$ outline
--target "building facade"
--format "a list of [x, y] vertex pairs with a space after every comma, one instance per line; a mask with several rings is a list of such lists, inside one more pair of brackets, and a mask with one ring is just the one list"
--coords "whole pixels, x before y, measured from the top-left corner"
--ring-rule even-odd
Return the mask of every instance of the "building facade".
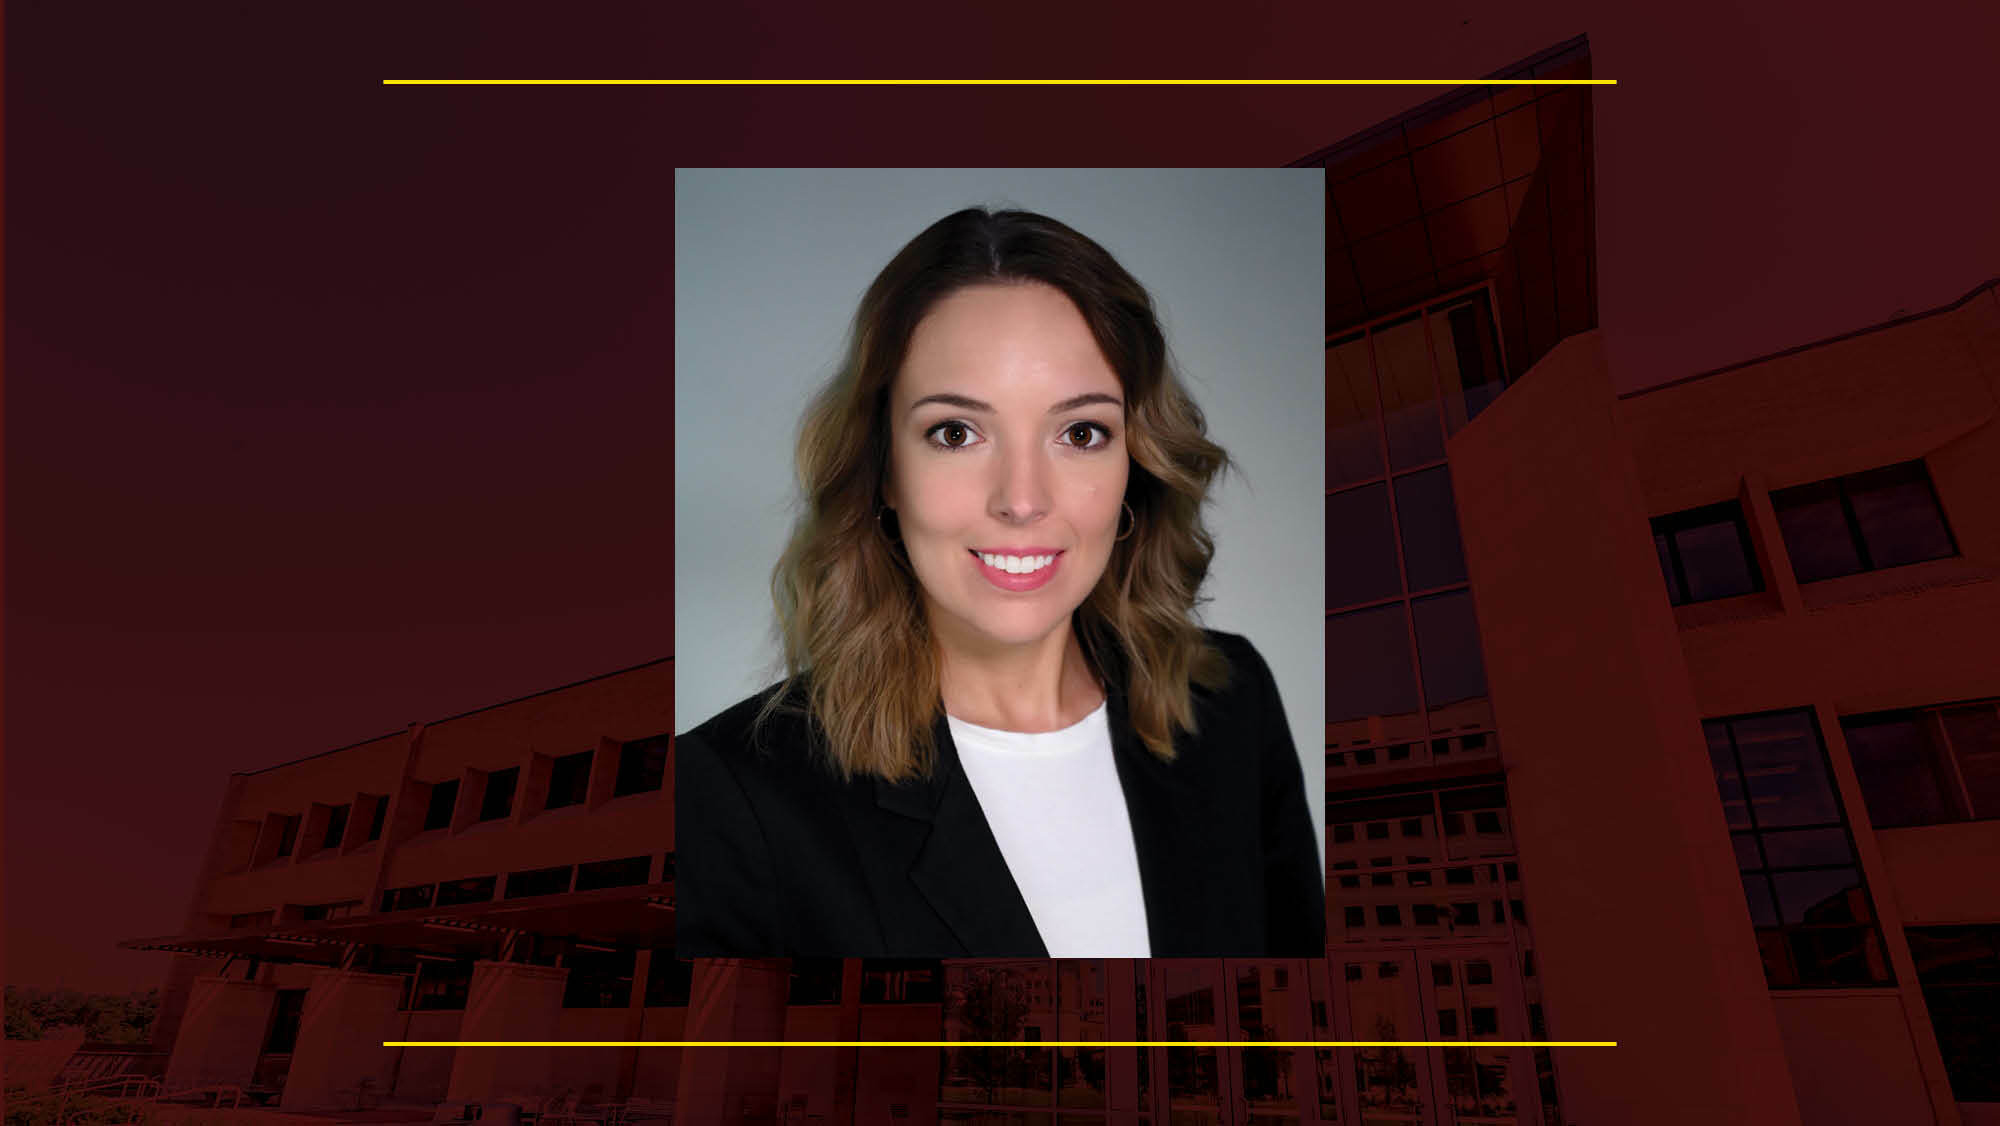
[[[126, 944], [177, 954], [159, 1030], [169, 1082], [262, 1084], [288, 1109], [564, 1098], [701, 1122], [1501, 1124], [1995, 1122], [2000, 1110], [2000, 656], [2000, 293], [1991, 283], [1948, 307], [1622, 398], [1598, 336], [1589, 89], [1484, 86], [1454, 93], [1312, 156], [1327, 172], [1327, 955], [1309, 960], [679, 961], [673, 957], [672, 660], [658, 662], [230, 780], [200, 888], [181, 933]], [[764, 1048], [382, 1048], [382, 1040], [783, 1040]], [[1587, 77], [1588, 46], [1576, 40], [1521, 62], [1496, 77]], [[819, 1047], [805, 1041], [1021, 1041], [1020, 1049]], [[1434, 1047], [1271, 1047], [1290, 1041], [1426, 1041]], [[1144, 1049], [1039, 1048], [1037, 1041], [1148, 1040]], [[1616, 1049], [1498, 1046], [1522, 1040], [1618, 1040]]]

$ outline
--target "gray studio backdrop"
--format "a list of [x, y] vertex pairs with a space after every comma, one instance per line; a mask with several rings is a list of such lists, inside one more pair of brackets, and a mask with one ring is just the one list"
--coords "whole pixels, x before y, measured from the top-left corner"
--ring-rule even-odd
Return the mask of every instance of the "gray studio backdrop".
[[686, 730], [773, 681], [779, 672], [768, 581], [794, 513], [793, 446], [805, 401], [834, 370], [860, 294], [897, 249], [936, 219], [968, 205], [1020, 207], [1050, 215], [1103, 244], [1154, 295], [1177, 370], [1238, 467], [1213, 495], [1208, 521], [1218, 544], [1202, 615], [1207, 625], [1251, 638], [1275, 672], [1300, 756], [1316, 830], [1324, 834], [1324, 779], [1323, 172], [1316, 170], [1001, 170], [681, 170], [675, 190], [674, 644], [676, 732]]

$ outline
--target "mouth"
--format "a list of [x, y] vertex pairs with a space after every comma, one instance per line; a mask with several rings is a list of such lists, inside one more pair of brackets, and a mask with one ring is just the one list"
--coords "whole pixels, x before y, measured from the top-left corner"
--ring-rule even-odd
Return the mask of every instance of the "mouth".
[[1030, 591], [1045, 585], [1055, 574], [1065, 552], [1050, 548], [1031, 548], [1005, 551], [987, 551], [967, 549], [986, 581], [1001, 589], [1014, 592]]

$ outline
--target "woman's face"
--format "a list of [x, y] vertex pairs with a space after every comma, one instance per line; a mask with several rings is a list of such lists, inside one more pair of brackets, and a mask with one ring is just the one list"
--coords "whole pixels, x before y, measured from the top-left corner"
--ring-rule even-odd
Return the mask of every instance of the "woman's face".
[[937, 303], [916, 327], [889, 400], [890, 458], [885, 500], [894, 512], [939, 641], [956, 649], [986, 650], [1041, 641], [1064, 627], [1104, 572], [1119, 528], [1128, 473], [1123, 390], [1077, 308], [1057, 289], [1038, 283], [980, 285], [959, 290]]

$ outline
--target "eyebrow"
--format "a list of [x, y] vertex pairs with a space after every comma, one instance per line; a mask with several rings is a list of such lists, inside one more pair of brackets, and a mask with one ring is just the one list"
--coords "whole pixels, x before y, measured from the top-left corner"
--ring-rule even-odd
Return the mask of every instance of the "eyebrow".
[[[917, 408], [933, 403], [951, 406], [966, 410], [989, 413], [995, 411], [991, 404], [960, 394], [945, 392], [926, 396], [914, 402], [910, 409], [913, 413]], [[1100, 403], [1122, 408], [1122, 400], [1116, 396], [1100, 392], [1091, 392], [1075, 396], [1057, 403], [1049, 408], [1048, 414], [1057, 414]]]

